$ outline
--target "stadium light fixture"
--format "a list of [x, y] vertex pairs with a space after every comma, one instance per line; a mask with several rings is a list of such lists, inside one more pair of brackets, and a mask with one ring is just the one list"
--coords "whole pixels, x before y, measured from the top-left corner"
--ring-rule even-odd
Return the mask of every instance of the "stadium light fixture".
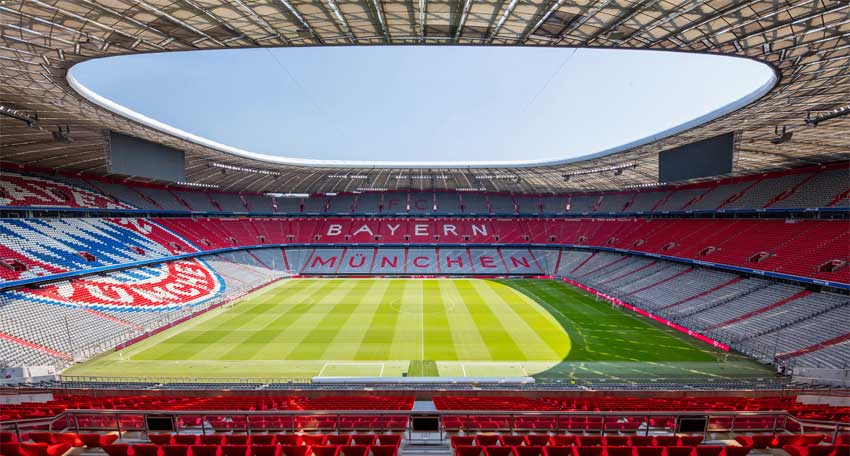
[[463, 187], [465, 188], [457, 188], [454, 190], [461, 192], [475, 192], [486, 191], [486, 188], [480, 187], [482, 188], [467, 187]]
[[52, 132], [52, 136], [54, 141], [64, 143], [70, 143], [74, 141], [74, 139], [71, 135], [70, 131], [70, 127], [66, 125], [64, 131], [60, 125], [58, 129]]
[[22, 111], [6, 105], [0, 105], [0, 114], [22, 121], [26, 123], [29, 128], [37, 124], [39, 119], [37, 114], [28, 114]]
[[218, 162], [212, 162], [211, 166], [219, 168], [224, 171], [229, 170], [241, 172], [279, 176], [281, 175], [281, 172], [262, 169], [257, 169], [238, 166], [226, 164]]
[[190, 182], [178, 181], [177, 184], [183, 186], [197, 188], [219, 188], [219, 185], [213, 184], [194, 182]]
[[561, 174], [567, 182], [571, 176], [576, 176], [600, 173], [611, 171], [620, 171], [620, 175], [626, 169], [637, 167], [637, 161], [631, 161], [623, 163], [617, 164], [576, 170]]
[[658, 182], [656, 183], [650, 183], [634, 184], [626, 185], [622, 188], [629, 189], [637, 189], [648, 188], [659, 187], [664, 186], [669, 184], [665, 182]]
[[793, 136], [793, 132], [788, 132], [786, 126], [782, 127], [781, 132], [777, 125], [774, 132], [776, 137], [771, 139], [770, 142], [775, 145], [778, 145], [787, 142], [791, 140]]
[[361, 175], [339, 174], [330, 174], [325, 177], [332, 179], [366, 179], [369, 177], [366, 175]]
[[414, 175], [410, 176], [406, 175], [397, 175], [393, 177], [398, 180], [408, 179], [415, 180], [419, 180], [448, 179], [449, 177], [445, 175], [432, 175]]
[[478, 180], [504, 179], [517, 179], [520, 177], [515, 174], [481, 174], [477, 175], [472, 176]]
[[363, 192], [378, 191], [388, 191], [388, 189], [387, 188], [379, 187], [373, 187], [375, 188], [369, 187], [361, 187], [357, 188], [357, 191]]
[[813, 116], [811, 112], [806, 116], [805, 123], [813, 127], [817, 127], [819, 123], [829, 120], [845, 116], [850, 115], [850, 105], [846, 105], [836, 109], [820, 114]]
[[276, 198], [308, 198], [310, 195], [306, 193], [282, 193], [268, 192], [263, 195]]

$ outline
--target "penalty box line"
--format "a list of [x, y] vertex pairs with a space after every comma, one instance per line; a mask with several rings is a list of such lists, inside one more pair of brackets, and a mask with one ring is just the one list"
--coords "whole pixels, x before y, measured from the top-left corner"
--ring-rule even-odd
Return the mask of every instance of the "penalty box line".
[[325, 362], [322, 368], [317, 376], [322, 378], [326, 369], [330, 366], [380, 366], [380, 371], [378, 376], [383, 377], [385, 366], [385, 362]]
[[[476, 361], [459, 362], [464, 377], [469, 377], [467, 370], [467, 366], [473, 367], [489, 367], [495, 370], [502, 368], [519, 367], [525, 377], [530, 376], [523, 362], [498, 362]], [[499, 377], [503, 375], [495, 375]]]

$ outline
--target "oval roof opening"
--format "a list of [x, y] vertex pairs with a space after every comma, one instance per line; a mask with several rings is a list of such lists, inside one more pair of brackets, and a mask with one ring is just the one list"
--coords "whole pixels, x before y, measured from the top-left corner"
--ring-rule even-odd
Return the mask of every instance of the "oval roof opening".
[[90, 60], [74, 66], [67, 77], [72, 86], [90, 101], [155, 128], [232, 154], [283, 164], [420, 167], [479, 166], [527, 166], [562, 163], [613, 153], [680, 132], [742, 107], [770, 90], [777, 79], [772, 67], [754, 60], [727, 56], [661, 51], [559, 48], [446, 46], [356, 46], [198, 51], [129, 55]]

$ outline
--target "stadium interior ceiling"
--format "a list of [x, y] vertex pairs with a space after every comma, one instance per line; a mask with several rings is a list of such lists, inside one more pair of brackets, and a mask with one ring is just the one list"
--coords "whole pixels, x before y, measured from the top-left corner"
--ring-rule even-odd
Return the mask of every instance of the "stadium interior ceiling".
[[[735, 130], [733, 176], [844, 160], [850, 155], [850, 116], [832, 116], [850, 107], [850, 4], [845, 0], [813, 0], [780, 2], [753, 0], [554, 0], [440, 1], [346, 0], [304, 1], [272, 0], [236, 1], [216, 0], [13, 0], [0, 3], [0, 102], [7, 114], [0, 117], [2, 160], [35, 168], [108, 175], [107, 143], [110, 129], [186, 151], [186, 180], [227, 191], [316, 193], [350, 191], [360, 188], [435, 190], [476, 189], [521, 193], [553, 193], [630, 188], [657, 184], [659, 151]], [[349, 179], [350, 168], [282, 165], [237, 156], [192, 143], [131, 121], [89, 102], [71, 88], [65, 76], [73, 64], [100, 57], [133, 53], [268, 46], [375, 45], [383, 44], [500, 45], [632, 48], [716, 53], [754, 58], [773, 65], [780, 77], [776, 86], [759, 100], [739, 110], [676, 135], [607, 156], [557, 165], [492, 169], [423, 169], [371, 168], [355, 170], [360, 179]], [[613, 169], [625, 163], [635, 163], [621, 172], [585, 172]], [[783, 128], [794, 135], [783, 142], [778, 134]], [[70, 128], [70, 134], [54, 134], [60, 129]], [[807, 119], [824, 119], [814, 126]]]

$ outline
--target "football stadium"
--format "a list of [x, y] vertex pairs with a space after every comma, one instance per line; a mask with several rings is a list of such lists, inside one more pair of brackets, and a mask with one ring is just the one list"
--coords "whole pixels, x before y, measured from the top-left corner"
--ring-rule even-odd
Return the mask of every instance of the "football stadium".
[[850, 456], [850, 4], [845, 0], [792, 1], [734, 0], [416, 0], [0, 0], [0, 456]]

